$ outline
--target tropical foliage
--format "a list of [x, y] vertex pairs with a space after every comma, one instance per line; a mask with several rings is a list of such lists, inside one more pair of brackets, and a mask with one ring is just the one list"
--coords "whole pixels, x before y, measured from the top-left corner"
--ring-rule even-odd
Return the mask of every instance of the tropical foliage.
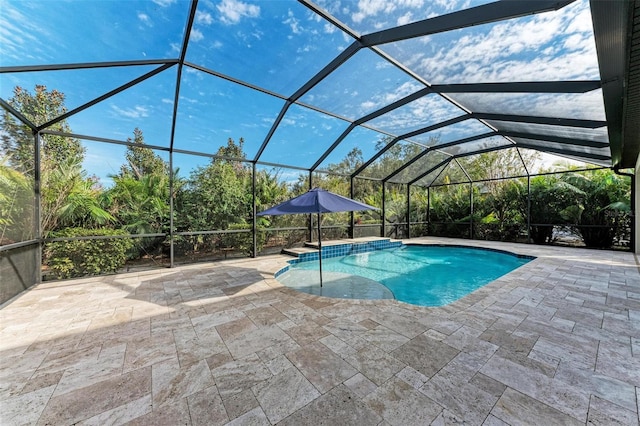
[[[35, 238], [36, 174], [40, 177], [40, 224], [44, 238], [49, 238], [43, 258], [55, 277], [111, 272], [122, 266], [125, 258], [131, 260], [166, 256], [173, 230], [175, 255], [196, 258], [217, 253], [255, 255], [252, 230], [256, 226], [258, 254], [265, 246], [289, 246], [306, 238], [310, 217], [299, 215], [255, 218], [254, 213], [309, 190], [310, 183], [349, 197], [352, 193], [350, 174], [364, 165], [362, 151], [356, 146], [341, 160], [313, 174], [252, 165], [244, 151], [244, 140], [229, 138], [208, 162], [184, 172], [169, 167], [167, 157], [147, 146], [142, 129], [134, 128], [120, 167], [107, 188], [83, 168], [85, 149], [79, 140], [59, 135], [72, 133], [69, 125], [61, 116], [66, 112], [63, 93], [37, 85], [33, 93], [17, 86], [9, 104], [35, 125], [48, 124], [47, 131], [36, 139], [31, 128], [5, 110], [2, 115], [0, 142], [0, 243], [7, 244]], [[608, 247], [623, 239], [629, 223], [629, 179], [607, 170], [540, 175], [527, 180], [525, 168], [537, 161], [535, 155], [510, 150], [491, 152], [454, 160], [446, 167], [419, 163], [426, 146], [408, 143], [391, 144], [391, 138], [385, 137], [377, 141], [377, 149], [385, 152], [365, 169], [369, 179], [354, 179], [353, 198], [381, 208], [383, 204], [382, 184], [375, 179], [424, 173], [419, 182], [410, 187], [410, 203], [407, 199], [407, 185], [387, 182], [384, 189], [385, 228], [389, 236], [402, 237], [408, 234], [407, 214], [411, 223], [411, 235], [439, 235], [525, 242], [528, 237], [540, 244], [554, 242], [559, 226], [578, 235], [587, 246]], [[323, 232], [328, 237], [346, 237], [351, 221], [350, 213], [323, 215]], [[369, 230], [356, 235], [380, 235], [381, 211], [354, 212], [355, 226]], [[104, 246], [78, 237], [118, 237], [104, 239]], [[39, 144], [40, 168], [35, 170], [36, 140]], [[408, 162], [416, 162], [395, 174], [397, 169]], [[437, 145], [438, 139], [431, 139], [427, 146]], [[93, 252], [83, 258], [82, 249]], [[131, 234], [137, 238], [121, 238]]]
[[33, 232], [34, 214], [34, 195], [33, 180], [24, 174], [9, 166], [7, 157], [0, 158], [0, 245], [8, 244], [20, 241], [31, 240], [34, 236]]
[[56, 241], [49, 242], [45, 246], [45, 252], [49, 267], [56, 279], [63, 279], [91, 275], [114, 273], [125, 265], [127, 254], [133, 244], [131, 240], [123, 237], [127, 233], [121, 230], [100, 229], [66, 228], [60, 231], [52, 233], [51, 237], [62, 238], [89, 237], [107, 237], [97, 239], [93, 238]]

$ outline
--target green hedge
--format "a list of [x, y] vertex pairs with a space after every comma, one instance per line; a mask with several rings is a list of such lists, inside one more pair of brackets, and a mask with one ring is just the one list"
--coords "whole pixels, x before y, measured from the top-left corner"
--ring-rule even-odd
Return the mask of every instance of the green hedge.
[[[252, 232], [244, 232], [242, 233], [233, 233], [223, 234], [221, 241], [221, 246], [226, 247], [233, 248], [249, 256], [253, 256], [253, 239]], [[263, 227], [257, 227], [256, 237], [257, 239], [257, 252], [261, 251], [266, 241], [266, 233]], [[249, 224], [236, 223], [236, 224], [229, 224], [229, 230], [246, 230], [251, 231], [253, 225]]]
[[[94, 239], [67, 241], [55, 241], [46, 244], [44, 256], [46, 264], [57, 280], [92, 275], [113, 273], [124, 266], [127, 258], [127, 254], [134, 244], [130, 238], [109, 238], [107, 239]], [[95, 236], [116, 236], [128, 235], [124, 230], [100, 229], [68, 228], [51, 234], [51, 237], [56, 238], [86, 237]]]

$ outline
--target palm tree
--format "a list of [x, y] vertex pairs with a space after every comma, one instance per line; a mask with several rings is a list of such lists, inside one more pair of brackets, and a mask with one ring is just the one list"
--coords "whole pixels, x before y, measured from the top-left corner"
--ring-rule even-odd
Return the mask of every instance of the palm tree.
[[606, 248], [611, 246], [621, 224], [619, 218], [624, 216], [624, 212], [630, 212], [630, 186], [628, 180], [615, 174], [610, 170], [598, 170], [588, 173], [571, 173], [564, 176], [563, 181], [572, 186], [579, 189], [581, 196], [575, 200], [575, 206], [572, 211], [577, 230], [582, 237], [585, 244], [589, 247]]
[[42, 175], [42, 186], [48, 189], [42, 193], [42, 229], [45, 236], [50, 232], [66, 227], [89, 227], [102, 226], [115, 222], [115, 218], [108, 212], [101, 207], [99, 199], [100, 189], [96, 187], [95, 181], [86, 176], [87, 172], [83, 170], [81, 164], [73, 159], [67, 159], [58, 164], [55, 168]]

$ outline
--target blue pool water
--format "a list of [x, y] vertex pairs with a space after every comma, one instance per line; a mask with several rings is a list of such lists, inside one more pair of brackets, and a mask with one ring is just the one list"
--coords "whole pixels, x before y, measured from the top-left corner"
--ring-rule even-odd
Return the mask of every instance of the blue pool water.
[[528, 262], [532, 259], [504, 252], [456, 246], [439, 246], [409, 245], [393, 249], [381, 250], [341, 257], [323, 259], [323, 288], [319, 289], [318, 261], [296, 263], [286, 272], [278, 277], [279, 282], [304, 292], [332, 297], [359, 298], [367, 299], [392, 298], [408, 303], [423, 306], [441, 306], [451, 303]]

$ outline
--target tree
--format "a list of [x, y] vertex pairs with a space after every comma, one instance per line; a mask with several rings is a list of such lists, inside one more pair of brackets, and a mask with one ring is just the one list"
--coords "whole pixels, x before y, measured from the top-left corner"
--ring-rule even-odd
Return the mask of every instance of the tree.
[[516, 180], [506, 180], [493, 187], [483, 184], [478, 198], [474, 198], [474, 221], [479, 222], [475, 234], [478, 238], [503, 241], [516, 241], [526, 222], [525, 209], [526, 186]]
[[336, 164], [330, 164], [327, 168], [328, 172], [339, 174], [343, 174], [347, 175], [350, 174], [358, 168], [364, 163], [361, 149], [355, 146], [345, 157], [342, 161]]
[[134, 128], [134, 139], [128, 138], [127, 142], [131, 143], [136, 145], [128, 145], [125, 157], [127, 162], [121, 167], [121, 176], [129, 175], [139, 180], [144, 176], [151, 175], [159, 175], [168, 173], [168, 166], [166, 162], [149, 148], [145, 147], [145, 143], [143, 133], [139, 128]]
[[177, 222], [180, 230], [197, 230], [228, 229], [230, 224], [237, 223], [245, 223], [252, 216], [251, 199], [251, 170], [242, 162], [230, 160], [228, 154], [233, 154], [232, 158], [246, 158], [242, 149], [243, 139], [238, 145], [230, 138], [226, 147], [221, 147], [213, 160], [206, 166], [197, 168], [191, 173], [178, 197], [177, 206]]
[[[48, 91], [45, 85], [36, 85], [33, 94], [19, 86], [14, 87], [14, 96], [8, 100], [9, 104], [36, 125], [45, 124], [67, 112], [64, 105], [65, 95], [57, 90]], [[1, 146], [12, 167], [19, 171], [29, 174], [34, 170], [34, 136], [32, 130], [27, 126], [13, 117], [8, 111], [4, 110], [3, 115], [3, 131], [1, 137]], [[57, 164], [70, 162], [80, 164], [84, 158], [85, 150], [78, 139], [46, 134], [41, 136], [41, 174], [54, 169]], [[70, 133], [71, 130], [66, 120], [62, 120], [48, 127], [48, 130]]]
[[494, 195], [503, 190], [502, 186], [510, 184], [499, 179], [506, 177], [521, 176], [526, 174], [524, 164], [532, 164], [540, 157], [539, 153], [532, 151], [519, 151], [515, 149], [504, 149], [497, 151], [484, 153], [460, 159], [461, 163], [467, 172], [475, 181], [486, 180], [485, 189]]
[[[470, 206], [469, 187], [467, 184], [459, 184], [434, 187], [431, 191], [431, 218], [436, 235], [444, 235], [452, 237], [465, 237], [469, 235]], [[477, 187], [474, 187], [474, 198], [477, 194]]]
[[580, 196], [574, 200], [573, 215], [573, 223], [578, 224], [575, 228], [582, 237], [586, 247], [607, 248], [612, 246], [614, 238], [619, 231], [624, 213], [630, 211], [630, 181], [625, 177], [617, 175], [612, 171], [607, 169], [603, 169], [590, 172], [570, 173], [563, 175], [562, 180], [568, 184], [580, 190]]
[[100, 191], [96, 186], [95, 181], [87, 177], [80, 164], [73, 158], [68, 158], [50, 171], [42, 174], [42, 187], [47, 189], [42, 191], [41, 201], [44, 206], [41, 219], [43, 232], [46, 236], [49, 232], [68, 227], [98, 227], [115, 222], [115, 218], [108, 212], [101, 207], [99, 200]]
[[22, 173], [8, 166], [7, 156], [0, 159], [0, 245], [13, 243], [30, 239], [34, 237], [34, 214], [33, 210], [34, 204], [34, 197], [33, 180], [28, 178]]
[[[422, 145], [411, 143], [402, 143], [398, 142], [391, 147], [375, 162], [367, 167], [371, 170], [366, 174], [368, 175], [383, 178], [394, 172], [410, 160], [420, 153], [426, 148]], [[376, 145], [376, 150], [379, 151], [392, 142], [393, 138], [389, 136], [379, 139]], [[431, 138], [426, 145], [435, 145], [438, 139], [436, 138]]]
[[[555, 175], [534, 176], [530, 181], [530, 210], [529, 208], [531, 225], [530, 233], [534, 243], [539, 244], [551, 243], [553, 239], [553, 231], [554, 225], [567, 225], [573, 222], [573, 208], [576, 204], [576, 200], [584, 196], [584, 193], [574, 186], [564, 182]], [[526, 191], [522, 191], [523, 200], [522, 207], [526, 206]]]
[[[104, 201], [110, 212], [117, 217], [122, 227], [132, 234], [169, 233], [170, 197], [169, 166], [160, 156], [154, 153], [152, 149], [146, 147], [143, 132], [136, 127], [133, 139], [129, 138], [128, 142], [134, 144], [127, 146], [125, 157], [126, 163], [122, 165], [118, 174], [112, 177], [115, 185], [104, 194]], [[147, 252], [157, 250], [165, 239], [161, 237], [155, 238], [142, 238], [141, 243], [142, 252]]]
[[[96, 186], [96, 181], [88, 177], [82, 168], [85, 150], [78, 139], [63, 136], [44, 134], [40, 136], [41, 144], [40, 157], [41, 203], [42, 231], [45, 236], [51, 232], [66, 226], [97, 226], [109, 223], [113, 218], [101, 208], [97, 198], [99, 192]], [[12, 116], [8, 111], [4, 111], [2, 125], [1, 144], [5, 159], [13, 170], [22, 174], [32, 182], [35, 168], [35, 138], [30, 128]], [[64, 102], [65, 98], [64, 94], [56, 90], [48, 91], [46, 86], [36, 84], [34, 94], [18, 86], [14, 88], [14, 96], [7, 102], [14, 108], [36, 125], [45, 124], [67, 112]], [[71, 133], [71, 129], [65, 119], [48, 126], [49, 130]]]
[[280, 182], [279, 172], [277, 171], [259, 170], [261, 171], [257, 171], [256, 180], [256, 207], [259, 212], [271, 206], [286, 200], [289, 194], [288, 186], [284, 182]]

